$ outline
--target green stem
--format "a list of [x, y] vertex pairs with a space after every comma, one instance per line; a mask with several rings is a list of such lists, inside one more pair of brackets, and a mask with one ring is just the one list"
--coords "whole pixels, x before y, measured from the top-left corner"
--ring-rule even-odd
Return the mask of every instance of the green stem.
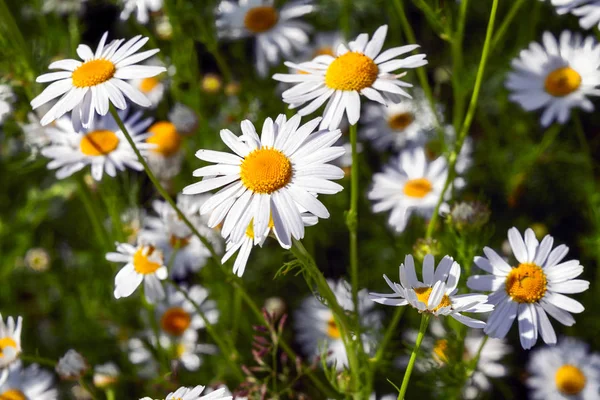
[[415, 346], [412, 351], [408, 365], [406, 370], [404, 376], [399, 394], [397, 400], [404, 400], [408, 385], [421, 343], [425, 335], [428, 324], [431, 315], [427, 313], [423, 313], [421, 319], [420, 326], [416, 341]]
[[493, 38], [491, 46], [494, 50], [496, 47], [503, 38], [522, 5], [524, 4], [526, 0], [517, 0], [513, 2], [513, 3], [508, 13], [503, 20], [503, 21]]
[[350, 207], [346, 216], [346, 224], [349, 230], [350, 242], [350, 267], [352, 298], [356, 310], [358, 310], [358, 288], [359, 284], [358, 269], [358, 245], [357, 236], [358, 214], [359, 177], [359, 171], [357, 147], [357, 125], [350, 125], [350, 137], [352, 156], [351, 181]]
[[220, 260], [213, 247], [207, 239], [198, 232], [198, 231], [181, 210], [177, 206], [173, 199], [164, 188], [149, 167], [126, 128], [117, 111], [111, 103], [109, 106], [110, 111], [116, 122], [134, 151], [139, 161], [142, 165], [149, 178], [158, 192], [171, 206], [174, 209], [178, 216], [195, 235], [200, 239], [203, 244], [210, 252], [212, 257], [219, 266], [221, 264]]
[[115, 394], [113, 389], [112, 388], [108, 388], [106, 389], [105, 390], [106, 400], [115, 400]]
[[374, 357], [374, 361], [377, 366], [385, 353], [386, 348], [394, 334], [396, 333], [396, 328], [402, 317], [406, 307], [399, 306], [395, 311], [391, 321], [387, 328], [383, 338], [379, 344], [379, 347]]
[[113, 246], [102, 225], [101, 219], [97, 212], [97, 208], [93, 205], [93, 200], [90, 195], [88, 186], [84, 181], [83, 176], [77, 176], [78, 189], [80, 196], [79, 196], [83, 204], [87, 214], [92, 224], [92, 228], [99, 243], [103, 248], [104, 251], [113, 247]]
[[435, 32], [439, 34], [444, 32], [444, 28], [439, 21], [439, 18], [435, 11], [423, 0], [413, 0], [413, 3], [424, 13], [426, 18], [431, 26]]
[[466, 21], [466, 13], [468, 4], [468, 0], [463, 0], [461, 4], [457, 29], [455, 34], [453, 35], [451, 45], [453, 65], [452, 78], [453, 93], [454, 97], [453, 116], [453, 126], [456, 132], [459, 130], [459, 122], [464, 114], [464, 96], [462, 88], [463, 50], [463, 40]]
[[344, 34], [345, 39], [348, 40], [350, 39], [351, 30], [350, 26], [351, 12], [352, 4], [352, 0], [343, 0], [342, 6], [341, 4], [342, 9], [340, 21], [341, 29]]
[[474, 117], [475, 112], [477, 105], [480, 90], [482, 85], [485, 69], [490, 51], [492, 34], [494, 29], [494, 25], [498, 4], [498, 0], [493, 0], [484, 45], [473, 91], [465, 119], [460, 130], [457, 135], [457, 141], [449, 157], [448, 175], [437, 204], [435, 208], [431, 219], [429, 222], [426, 233], [426, 239], [432, 236], [438, 216], [440, 207], [444, 199], [446, 191], [454, 179], [456, 174], [455, 167], [457, 160]]
[[94, 392], [90, 386], [86, 383], [84, 378], [82, 377], [79, 379], [79, 383], [81, 387], [87, 391], [92, 399], [92, 400], [96, 400], [97, 398]]
[[46, 358], [40, 357], [35, 355], [19, 354], [19, 359], [26, 362], [35, 363], [46, 366], [51, 368], [55, 368], [57, 363], [56, 361]]

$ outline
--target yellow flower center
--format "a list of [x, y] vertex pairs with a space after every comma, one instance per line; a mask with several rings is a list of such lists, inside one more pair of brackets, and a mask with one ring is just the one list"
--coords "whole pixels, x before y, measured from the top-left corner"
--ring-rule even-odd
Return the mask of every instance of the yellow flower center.
[[245, 187], [256, 193], [269, 194], [274, 192], [286, 186], [291, 180], [293, 173], [291, 161], [280, 151], [272, 148], [264, 148], [255, 150], [246, 156], [241, 165], [240, 177]]
[[244, 26], [250, 31], [254, 33], [261, 33], [270, 30], [274, 26], [275, 26], [279, 18], [277, 10], [271, 6], [260, 6], [249, 9], [244, 18]]
[[511, 270], [506, 279], [505, 285], [505, 289], [508, 295], [515, 301], [519, 303], [533, 303], [538, 301], [544, 296], [546, 289], [547, 279], [541, 267], [531, 263], [518, 264], [519, 265]]
[[191, 323], [191, 317], [189, 313], [188, 313], [180, 307], [174, 307], [166, 310], [163, 314], [160, 322], [162, 330], [172, 335], [177, 336], [181, 336], [189, 327]]
[[86, 134], [81, 138], [80, 145], [80, 151], [84, 154], [90, 156], [103, 156], [109, 154], [117, 148], [120, 140], [114, 132], [106, 130], [97, 130]]
[[146, 246], [148, 247], [143, 247], [137, 250], [133, 257], [133, 263], [135, 271], [141, 274], [152, 274], [162, 266], [161, 262], [155, 262], [150, 260], [149, 257], [157, 250], [152, 246]]
[[[414, 289], [418, 300], [423, 303], [427, 305], [428, 303], [429, 297], [432, 291], [432, 287], [423, 287]], [[447, 295], [444, 295], [442, 299], [437, 307], [429, 311], [436, 311], [443, 307], [447, 307], [452, 305], [451, 301]]]
[[8, 347], [11, 347], [17, 349], [17, 343], [10, 337], [2, 337], [4, 338], [0, 338], [0, 357], [4, 356], [3, 355], [3, 351]]
[[341, 335], [340, 331], [333, 317], [333, 315], [327, 322], [327, 334], [330, 338], [334, 339], [338, 339], [342, 336]]
[[170, 240], [169, 238], [170, 245], [174, 248], [180, 249], [185, 247], [190, 243], [191, 237], [186, 237], [182, 238], [175, 235], [171, 235]]
[[20, 391], [15, 389], [11, 389], [9, 390], [4, 392], [0, 394], [0, 400], [27, 400], [27, 397]]
[[376, 81], [379, 71], [378, 67], [371, 58], [361, 53], [355, 52], [349, 52], [336, 58], [329, 66], [325, 75], [325, 82], [328, 87], [336, 90], [351, 91], [359, 91], [370, 86]]
[[403, 189], [403, 193], [407, 196], [415, 198], [423, 198], [432, 191], [432, 183], [428, 179], [424, 178], [419, 178], [408, 180], [405, 184]]
[[111, 61], [103, 59], [97, 59], [95, 60], [87, 61], [73, 71], [72, 78], [73, 86], [81, 88], [95, 86], [103, 83], [111, 79], [114, 75], [116, 71], [116, 67]]
[[575, 91], [580, 87], [582, 79], [579, 73], [570, 67], [561, 67], [549, 73], [545, 80], [545, 90], [553, 96], [558, 97], [565, 96]]
[[560, 392], [566, 395], [577, 395], [583, 390], [586, 384], [586, 377], [580, 369], [570, 364], [565, 364], [558, 369], [555, 375], [555, 382], [557, 387]]
[[391, 129], [401, 131], [407, 128], [414, 120], [414, 115], [409, 112], [406, 112], [393, 115], [388, 119], [388, 124]]
[[208, 93], [216, 93], [221, 89], [222, 83], [222, 82], [219, 76], [215, 74], [208, 74], [203, 78], [202, 83], [202, 89]]
[[155, 77], [152, 77], [148, 78], [144, 78], [140, 83], [139, 88], [142, 92], [147, 93], [151, 91], [158, 85], [160, 81]]
[[179, 151], [182, 141], [181, 137], [177, 131], [175, 125], [170, 122], [165, 121], [161, 121], [152, 125], [148, 130], [152, 135], [147, 139], [147, 143], [155, 144], [156, 146], [153, 150], [154, 152], [159, 153], [166, 157], [172, 156]]
[[441, 364], [444, 364], [448, 362], [447, 352], [448, 350], [448, 341], [445, 339], [439, 339], [435, 342], [432, 352], [433, 350], [433, 358], [438, 362]]

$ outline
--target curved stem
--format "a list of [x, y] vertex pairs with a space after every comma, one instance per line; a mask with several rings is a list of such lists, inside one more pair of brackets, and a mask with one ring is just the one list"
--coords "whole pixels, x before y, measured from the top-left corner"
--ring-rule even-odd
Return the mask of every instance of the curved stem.
[[461, 4], [457, 29], [452, 38], [451, 45], [453, 66], [452, 75], [452, 82], [454, 99], [453, 114], [453, 124], [455, 131], [458, 131], [458, 124], [464, 113], [464, 94], [462, 88], [462, 84], [463, 52], [463, 41], [466, 19], [466, 13], [468, 5], [468, 0], [463, 0]]
[[430, 314], [426, 313], [422, 313], [420, 326], [415, 345], [411, 354], [409, 362], [404, 376], [399, 394], [397, 400], [404, 400], [412, 372], [417, 356], [419, 349], [426, 332], [430, 317]]
[[457, 141], [449, 157], [448, 175], [439, 199], [427, 228], [426, 235], [426, 239], [432, 236], [438, 216], [440, 207], [444, 199], [447, 190], [456, 175], [455, 167], [457, 160], [474, 117], [475, 112], [486, 66], [491, 46], [491, 41], [498, 4], [498, 0], [493, 1], [480, 62], [477, 73], [475, 83], [468, 110], [460, 130], [457, 135]]
[[351, 186], [350, 207], [346, 216], [346, 224], [349, 230], [350, 242], [350, 267], [352, 300], [358, 314], [358, 288], [359, 284], [358, 273], [358, 246], [357, 235], [358, 213], [359, 178], [359, 172], [357, 148], [357, 125], [350, 125], [350, 137], [352, 156], [351, 181]]
[[112, 244], [106, 234], [96, 208], [90, 195], [88, 186], [85, 183], [82, 176], [78, 176], [77, 179], [78, 188], [81, 200], [92, 225], [92, 228], [97, 239], [102, 246], [104, 246], [104, 250], [112, 247]]
[[51, 368], [55, 368], [57, 363], [56, 361], [47, 358], [41, 357], [34, 355], [20, 354], [19, 357], [22, 361], [40, 364]]

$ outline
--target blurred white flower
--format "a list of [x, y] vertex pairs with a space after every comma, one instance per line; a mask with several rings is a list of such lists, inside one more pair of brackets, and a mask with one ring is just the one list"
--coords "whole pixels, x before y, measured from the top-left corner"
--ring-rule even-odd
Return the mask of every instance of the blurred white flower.
[[56, 371], [59, 376], [63, 379], [70, 380], [76, 380], [82, 377], [89, 368], [89, 366], [83, 356], [73, 349], [71, 349], [66, 352], [66, 354], [58, 360], [56, 367]]

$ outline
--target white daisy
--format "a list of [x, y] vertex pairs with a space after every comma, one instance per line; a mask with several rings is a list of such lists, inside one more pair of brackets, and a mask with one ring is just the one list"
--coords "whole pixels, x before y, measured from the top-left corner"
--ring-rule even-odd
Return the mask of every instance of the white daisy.
[[600, 83], [600, 48], [594, 38], [590, 36], [584, 39], [578, 34], [573, 34], [569, 31], [563, 31], [558, 41], [550, 32], [543, 33], [543, 46], [536, 42], [532, 42], [529, 48], [521, 51], [519, 58], [513, 59], [511, 64], [514, 70], [507, 76], [506, 87], [513, 92], [508, 97], [513, 101], [519, 103], [525, 110], [530, 111], [544, 108], [540, 121], [543, 126], [548, 126], [555, 120], [564, 125], [569, 118], [571, 109], [580, 108], [588, 112], [594, 111], [594, 106], [587, 96], [595, 96], [600, 95], [600, 90], [596, 88]]
[[594, 25], [598, 25], [600, 29], [600, 0], [551, 0], [552, 4], [556, 7], [558, 14], [562, 14], [571, 13], [576, 16], [580, 17], [579, 22], [582, 29], [591, 29]]
[[[366, 104], [363, 110], [362, 120], [364, 124], [360, 131], [362, 138], [371, 141], [376, 150], [401, 150], [409, 143], [422, 145], [426, 140], [428, 134], [436, 127], [436, 115], [421, 89], [415, 89], [413, 99], [403, 99], [400, 103], [387, 106], [380, 104]], [[435, 111], [440, 115], [440, 110]]]
[[4, 84], [0, 84], [0, 125], [1, 127], [5, 120], [12, 113], [13, 109], [13, 104], [16, 98], [12, 89], [9, 85]]
[[63, 379], [76, 380], [82, 377], [89, 368], [89, 366], [83, 356], [73, 349], [71, 349], [66, 352], [64, 356], [59, 359], [56, 367], [56, 371], [59, 376]]
[[36, 363], [23, 368], [20, 361], [12, 366], [11, 365], [7, 379], [0, 385], [0, 399], [13, 400], [54, 400], [58, 399], [58, 393], [53, 384], [53, 374], [46, 370], [42, 370]]
[[22, 317], [17, 317], [16, 322], [12, 316], [7, 318], [6, 324], [0, 313], [0, 381], [2, 381], [2, 377], [5, 378], [8, 370], [9, 365], [16, 361], [18, 356], [22, 352], [21, 343]]
[[[323, 346], [325, 346], [326, 353], [328, 353], [327, 364], [336, 364], [336, 368], [340, 370], [348, 366], [348, 360], [346, 350], [338, 327], [335, 321], [332, 311], [313, 295], [305, 298], [294, 316], [294, 324], [296, 332], [296, 337], [302, 348], [304, 353], [313, 357], [318, 357], [322, 355]], [[371, 355], [375, 349], [378, 331], [381, 327], [382, 314], [375, 310], [373, 303], [369, 301], [367, 290], [363, 289], [358, 292], [358, 310], [360, 322], [363, 331], [361, 337], [366, 353]], [[336, 282], [328, 280], [329, 285], [334, 293], [337, 301], [343, 309], [351, 312], [354, 311], [350, 285], [342, 279]]]
[[148, 130], [150, 135], [146, 142], [156, 146], [148, 152], [147, 156], [148, 164], [157, 177], [164, 181], [168, 181], [180, 173], [183, 157], [183, 153], [181, 152], [182, 136], [178, 133], [174, 124], [167, 121], [160, 121], [153, 124]]
[[168, 119], [175, 125], [177, 132], [184, 134], [190, 134], [194, 132], [198, 126], [198, 117], [192, 109], [181, 103], [176, 103], [171, 110], [168, 115]]
[[88, 45], [80, 44], [77, 49], [77, 53], [83, 62], [71, 59], [57, 61], [50, 64], [49, 69], [59, 69], [63, 71], [49, 73], [39, 76], [35, 82], [53, 82], [38, 96], [31, 101], [31, 106], [35, 109], [57, 97], [62, 96], [41, 120], [41, 125], [46, 125], [72, 110], [72, 123], [76, 131], [89, 127], [95, 114], [106, 115], [109, 109], [109, 102], [119, 109], [123, 110], [128, 107], [124, 96], [142, 107], [149, 107], [151, 103], [148, 98], [124, 80], [153, 77], [167, 70], [162, 66], [134, 65], [157, 53], [160, 49], [154, 49], [135, 54], [148, 40], [138, 35], [123, 44], [124, 39], [114, 40], [105, 46], [108, 31], [102, 36], [95, 55]]
[[205, 328], [206, 324], [200, 315], [198, 314], [194, 305], [191, 301], [198, 305], [210, 324], [214, 324], [218, 321], [219, 313], [214, 300], [208, 300], [208, 291], [204, 288], [198, 285], [194, 285], [189, 289], [183, 289], [192, 301], [187, 300], [182, 292], [176, 290], [170, 285], [167, 290], [167, 295], [164, 301], [159, 302], [156, 307], [156, 316], [160, 327], [163, 332], [174, 337], [181, 337], [189, 330], [193, 331]]
[[123, 297], [129, 297], [139, 286], [143, 281], [144, 285], [144, 294], [149, 303], [153, 303], [162, 299], [165, 297], [164, 290], [160, 281], [166, 279], [168, 274], [161, 251], [157, 249], [152, 245], [139, 244], [135, 247], [126, 243], [121, 243], [117, 245], [117, 252], [111, 252], [106, 255], [107, 260], [113, 262], [126, 263], [124, 267], [119, 271], [115, 278], [115, 286], [114, 295], [116, 299]]
[[583, 266], [576, 260], [561, 262], [568, 252], [568, 246], [561, 245], [552, 250], [553, 240], [552, 236], [546, 235], [540, 244], [536, 238], [532, 229], [525, 230], [525, 241], [517, 229], [513, 227], [508, 232], [508, 237], [512, 251], [518, 264], [512, 267], [493, 250], [487, 247], [483, 248], [486, 257], [475, 257], [475, 265], [492, 275], [474, 275], [468, 279], [467, 284], [470, 289], [495, 292], [489, 296], [489, 302], [496, 307], [491, 314], [484, 332], [491, 337], [502, 338], [506, 336], [517, 316], [521, 344], [524, 349], [529, 349], [537, 342], [538, 331], [545, 343], [552, 344], [556, 343], [556, 336], [547, 314], [552, 316], [564, 325], [571, 326], [576, 322], [570, 313], [579, 313], [585, 310], [582, 304], [562, 294], [579, 293], [588, 289], [590, 282], [574, 279], [583, 272]]
[[320, 127], [334, 129], [340, 125], [345, 111], [350, 124], [356, 124], [360, 117], [361, 107], [360, 93], [369, 99], [385, 105], [399, 102], [401, 96], [412, 97], [401, 87], [412, 87], [412, 85], [397, 79], [403, 75], [391, 74], [395, 70], [420, 67], [428, 63], [424, 54], [410, 56], [404, 59], [392, 59], [420, 47], [416, 44], [389, 49], [380, 54], [387, 32], [387, 24], [377, 30], [369, 42], [367, 34], [362, 34], [349, 44], [350, 49], [341, 43], [336, 50], [336, 56], [322, 55], [315, 58], [311, 61], [298, 64], [286, 62], [287, 66], [294, 69], [297, 73], [289, 74], [275, 74], [273, 78], [281, 82], [298, 83], [283, 93], [283, 101], [290, 104], [290, 108], [296, 108], [308, 102], [309, 104], [299, 110], [299, 114], [304, 116], [313, 113], [328, 100]]
[[[156, 108], [164, 96], [167, 86], [168, 79], [166, 74], [160, 74], [152, 77], [131, 79], [130, 84], [144, 94], [151, 102], [151, 108]], [[153, 57], [145, 61], [143, 65], [165, 67], [165, 64], [157, 57]], [[171, 66], [168, 70], [168, 75], [172, 75], [174, 71], [174, 67]]]
[[528, 364], [527, 368], [530, 375], [525, 383], [531, 390], [530, 394], [533, 400], [596, 400], [600, 391], [600, 355], [596, 353], [590, 353], [588, 344], [572, 338], [565, 338], [556, 346], [551, 347], [547, 346], [533, 351]]
[[[112, 115], [94, 118], [88, 129], [84, 129], [81, 133], [75, 131], [68, 116], [64, 116], [56, 120], [53, 125], [46, 128], [52, 143], [41, 150], [41, 154], [53, 160], [48, 163], [48, 169], [57, 169], [56, 174], [57, 179], [63, 179], [82, 169], [90, 164], [92, 177], [97, 181], [101, 180], [104, 172], [111, 177], [116, 176], [117, 172], [129, 168], [139, 171], [143, 170], [143, 166], [139, 162], [134, 151], [128, 142], [124, 134], [118, 126]], [[119, 114], [137, 147], [144, 156], [156, 145], [143, 143], [148, 136], [145, 132], [152, 119], [141, 119], [143, 112], [139, 111], [127, 118], [127, 112], [120, 112]]]
[[335, 57], [335, 51], [339, 45], [344, 43], [343, 34], [337, 30], [332, 32], [317, 32], [309, 46], [307, 47], [298, 55], [297, 60], [301, 62], [309, 61], [320, 55], [327, 55]]
[[[214, 391], [201, 397], [200, 395], [204, 390], [206, 386], [197, 386], [193, 388], [181, 387], [176, 391], [168, 394], [165, 400], [231, 400], [232, 396], [226, 394], [226, 390], [223, 388]], [[153, 400], [146, 396], [145, 398], [139, 400]]]
[[160, 11], [163, 5], [163, 0], [123, 0], [123, 9], [120, 15], [120, 20], [127, 20], [135, 9], [136, 13], [136, 18], [139, 23], [144, 24], [148, 23], [149, 19], [149, 13]]
[[110, 386], [116, 383], [120, 374], [120, 370], [116, 364], [112, 362], [108, 362], [94, 367], [93, 380], [94, 385], [99, 388], [105, 388]]
[[482, 313], [491, 311], [494, 307], [490, 304], [486, 304], [488, 296], [478, 294], [469, 294], [457, 295], [457, 285], [459, 281], [461, 270], [459, 264], [454, 261], [452, 257], [446, 256], [441, 260], [436, 269], [434, 258], [430, 253], [423, 260], [423, 282], [418, 280], [412, 255], [407, 255], [403, 264], [399, 266], [400, 278], [400, 284], [392, 282], [385, 274], [384, 277], [389, 287], [393, 290], [393, 294], [370, 293], [371, 300], [384, 305], [397, 306], [411, 305], [421, 313], [426, 312], [438, 316], [450, 316], [456, 320], [472, 328], [484, 328], [487, 323], [466, 316], [461, 313]]
[[[25, 145], [31, 152], [33, 157], [37, 157], [41, 150], [43, 148], [47, 146], [52, 142], [47, 130], [53, 126], [45, 127], [40, 124], [40, 119], [35, 112], [29, 112], [27, 116], [28, 120], [27, 123], [19, 123], [24, 135], [24, 141]], [[70, 131], [73, 128], [69, 128]]]
[[201, 214], [211, 214], [207, 225], [212, 228], [223, 221], [222, 236], [238, 244], [246, 232], [249, 223], [253, 220], [253, 232], [266, 232], [271, 218], [276, 235], [283, 246], [291, 246], [291, 237], [300, 240], [305, 235], [301, 215], [303, 211], [307, 211], [319, 218], [329, 218], [329, 212], [317, 198], [316, 194], [336, 194], [344, 188], [329, 180], [342, 178], [344, 174], [340, 168], [327, 163], [344, 154], [344, 148], [332, 146], [341, 135], [339, 130], [330, 131], [324, 130], [312, 133], [321, 120], [317, 118], [300, 127], [300, 116], [294, 116], [288, 121], [285, 115], [279, 115], [274, 123], [269, 117], [265, 121], [260, 139], [251, 121], [246, 120], [241, 123], [243, 135], [235, 136], [230, 130], [221, 130], [221, 139], [236, 154], [200, 149], [195, 155], [200, 159], [218, 164], [196, 169], [193, 176], [204, 177], [202, 181], [188, 186], [182, 190], [184, 194], [203, 193], [219, 187], [226, 186], [201, 205]]
[[[205, 265], [207, 260], [212, 255], [202, 242], [179, 217], [175, 210], [164, 200], [156, 200], [151, 204], [158, 217], [150, 216], [146, 218], [144, 230], [140, 234], [140, 238], [160, 248], [166, 260], [170, 262], [170, 274], [172, 278], [180, 279], [191, 273], [197, 272]], [[212, 243], [216, 250], [221, 250], [222, 244], [217, 232], [206, 225], [206, 218], [201, 217], [199, 213], [200, 206], [206, 202], [209, 195], [189, 197], [178, 195], [177, 202], [179, 208], [198, 231]]]
[[442, 192], [448, 173], [448, 167], [445, 157], [439, 157], [429, 163], [424, 148], [418, 147], [405, 150], [385, 166], [383, 172], [374, 174], [372, 187], [368, 193], [368, 198], [374, 202], [372, 210], [376, 213], [391, 210], [388, 222], [397, 232], [403, 232], [411, 215], [415, 213], [426, 218], [431, 217]]
[[307, 24], [294, 19], [312, 12], [315, 8], [309, 0], [299, 0], [287, 2], [281, 9], [274, 8], [273, 0], [244, 0], [237, 2], [222, 0], [218, 7], [216, 24], [219, 36], [224, 38], [237, 39], [250, 36], [255, 37], [256, 70], [263, 77], [267, 75], [269, 65], [278, 65], [280, 53], [287, 58], [291, 58], [295, 51], [302, 50], [309, 41], [308, 33], [312, 28]]

